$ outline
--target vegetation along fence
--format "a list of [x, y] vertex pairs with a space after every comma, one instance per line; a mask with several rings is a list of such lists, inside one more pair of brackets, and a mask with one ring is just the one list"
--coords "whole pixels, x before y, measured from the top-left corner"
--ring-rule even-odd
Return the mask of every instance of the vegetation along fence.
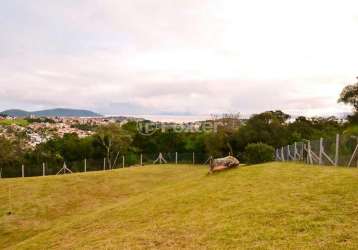
[[317, 140], [306, 140], [299, 142], [276, 149], [275, 155], [276, 161], [294, 161], [303, 162], [307, 164], [328, 165], [337, 166], [358, 167], [358, 137], [350, 135], [341, 135], [337, 134], [335, 138], [321, 138]]
[[172, 153], [143, 154], [137, 153], [129, 153], [125, 155], [119, 155], [118, 153], [112, 161], [111, 167], [106, 158], [98, 159], [84, 159], [81, 161], [61, 161], [54, 163], [43, 162], [42, 164], [34, 165], [5, 166], [0, 166], [0, 178], [25, 177], [53, 175], [71, 173], [106, 170], [136, 166], [143, 166], [153, 164], [163, 164], [167, 163], [174, 164], [206, 164], [210, 161], [210, 157], [203, 153], [197, 153], [193, 152], [189, 153], [181, 153], [176, 152]]

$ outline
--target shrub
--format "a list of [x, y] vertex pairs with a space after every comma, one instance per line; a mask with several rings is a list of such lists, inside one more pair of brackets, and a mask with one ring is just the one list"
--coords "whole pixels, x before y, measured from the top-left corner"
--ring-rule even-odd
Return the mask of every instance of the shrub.
[[254, 164], [272, 161], [274, 160], [274, 155], [275, 149], [271, 146], [266, 144], [260, 143], [251, 143], [253, 144], [249, 144], [245, 147], [244, 158], [247, 164]]

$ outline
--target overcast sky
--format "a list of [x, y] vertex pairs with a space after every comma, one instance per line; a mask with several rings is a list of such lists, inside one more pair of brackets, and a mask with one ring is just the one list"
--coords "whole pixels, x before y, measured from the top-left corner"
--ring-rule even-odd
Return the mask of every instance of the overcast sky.
[[0, 109], [21, 108], [29, 110], [58, 107], [85, 108], [107, 114], [203, 114], [236, 112], [251, 113], [274, 109], [281, 109], [289, 113], [316, 114], [327, 114], [347, 111], [351, 109], [336, 102], [341, 89], [346, 85], [354, 83], [358, 74], [358, 0], [333, 0], [273, 0], [251, 1], [227, 0], [35, 0], [1, 0], [0, 8]]

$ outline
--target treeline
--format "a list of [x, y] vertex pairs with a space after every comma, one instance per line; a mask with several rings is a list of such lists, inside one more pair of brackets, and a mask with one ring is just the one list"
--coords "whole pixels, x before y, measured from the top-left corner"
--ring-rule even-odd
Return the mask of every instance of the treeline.
[[[280, 111], [269, 111], [254, 115], [242, 124], [234, 118], [224, 119], [215, 132], [207, 132], [193, 133], [187, 132], [177, 133], [175, 129], [160, 130], [149, 136], [141, 134], [136, 122], [130, 122], [122, 126], [118, 124], [111, 124], [99, 127], [85, 126], [79, 126], [80, 129], [96, 131], [93, 136], [81, 139], [75, 134], [68, 134], [61, 138], [54, 138], [45, 143], [39, 145], [33, 150], [24, 150], [24, 135], [20, 134], [12, 142], [0, 136], [0, 167], [7, 166], [18, 166], [19, 164], [38, 165], [44, 162], [48, 164], [80, 161], [84, 159], [105, 159], [109, 168], [113, 165], [119, 155], [136, 154], [142, 153], [149, 154], [157, 154], [161, 152], [194, 152], [218, 157], [230, 154], [236, 156], [241, 160], [254, 162], [264, 155], [273, 155], [273, 149], [304, 140], [313, 140], [321, 138], [332, 138], [338, 133], [344, 133], [348, 136], [358, 136], [358, 83], [344, 87], [338, 101], [353, 107], [353, 112], [345, 122], [334, 117], [322, 118], [309, 118], [302, 116], [292, 120], [290, 116]], [[239, 124], [239, 126], [232, 126], [232, 124]]]
[[194, 152], [218, 157], [230, 154], [236, 156], [241, 160], [245, 160], [245, 150], [248, 145], [254, 143], [264, 143], [275, 148], [307, 139], [312, 140], [322, 137], [327, 138], [333, 137], [338, 133], [358, 134], [358, 128], [354, 120], [345, 122], [334, 117], [324, 118], [308, 118], [301, 116], [292, 121], [290, 116], [280, 111], [268, 111], [253, 116], [238, 126], [231, 126], [233, 121], [228, 120], [218, 126], [215, 133], [208, 132], [194, 133], [178, 133], [173, 129], [167, 129], [164, 133], [160, 130], [149, 136], [139, 133], [136, 122], [130, 122], [122, 126], [118, 124], [111, 124], [96, 128], [95, 135], [80, 139], [76, 134], [67, 134], [62, 138], [54, 138], [45, 143], [39, 145], [33, 150], [24, 151], [21, 136], [16, 141], [10, 141], [0, 137], [0, 160], [1, 166], [7, 166], [24, 164], [29, 165], [39, 165], [43, 162], [50, 164], [60, 164], [64, 161], [69, 162], [80, 161], [84, 159], [106, 159], [109, 168], [113, 164], [116, 157], [131, 153], [157, 154], [159, 152]]

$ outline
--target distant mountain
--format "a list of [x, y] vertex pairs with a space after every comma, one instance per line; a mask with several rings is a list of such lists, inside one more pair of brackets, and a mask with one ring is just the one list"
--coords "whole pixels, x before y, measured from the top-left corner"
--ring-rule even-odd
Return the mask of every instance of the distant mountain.
[[14, 117], [24, 117], [32, 115], [30, 114], [32, 113], [23, 110], [17, 109], [8, 109], [10, 110], [6, 110], [0, 113], [0, 114]]
[[102, 116], [99, 114], [88, 110], [70, 109], [59, 108], [55, 109], [51, 109], [39, 111], [32, 112], [30, 113], [36, 116], [41, 116], [52, 117], [56, 116], [67, 117], [95, 117]]
[[55, 109], [51, 109], [36, 111], [31, 112], [17, 109], [14, 109], [6, 110], [0, 113], [1, 114], [16, 117], [27, 117], [33, 115], [33, 116], [42, 117], [56, 117], [54, 116], [63, 117], [98, 117], [103, 115], [88, 110], [70, 109], [61, 108], [57, 108]]

